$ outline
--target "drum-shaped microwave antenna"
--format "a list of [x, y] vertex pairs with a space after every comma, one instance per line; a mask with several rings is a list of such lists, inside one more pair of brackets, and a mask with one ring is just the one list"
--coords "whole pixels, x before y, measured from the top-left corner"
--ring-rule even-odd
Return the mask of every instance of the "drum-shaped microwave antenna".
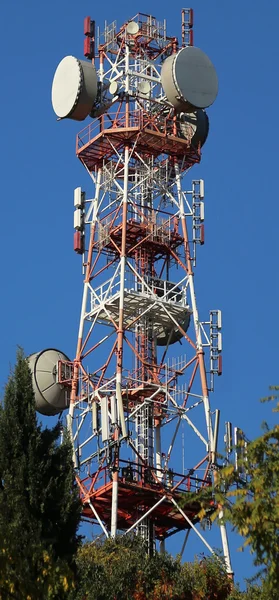
[[215, 101], [218, 91], [218, 81], [216, 72], [212, 63], [206, 54], [198, 48], [190, 46], [181, 49], [177, 54], [173, 54], [166, 59], [162, 65], [161, 78], [163, 89], [168, 101], [172, 104], [177, 111], [184, 112], [192, 112], [197, 109], [203, 109], [208, 107]]
[[[182, 296], [182, 290], [174, 283], [157, 278], [153, 278], [147, 283], [151, 283], [155, 294], [160, 297], [167, 296], [168, 301], [175, 302], [181, 302]], [[156, 330], [155, 335], [157, 346], [165, 346], [168, 344], [173, 344], [180, 340], [183, 336], [183, 334], [179, 328], [171, 321], [168, 325], [164, 324], [160, 325]], [[185, 333], [188, 330], [190, 322], [191, 312], [187, 306], [182, 314], [178, 318], [178, 323]]]
[[[155, 334], [157, 346], [166, 346], [167, 344], [171, 345], [179, 341], [183, 338], [183, 333], [173, 324], [169, 327], [165, 327], [161, 326], [157, 333]], [[189, 327], [191, 314], [190, 314], [189, 310], [185, 310], [184, 315], [178, 319], [178, 322], [186, 334]]]
[[54, 111], [59, 118], [69, 118], [78, 121], [84, 120], [89, 114], [96, 99], [97, 93], [97, 77], [95, 68], [92, 63], [78, 59], [72, 56], [66, 56], [59, 64], [55, 73], [52, 86], [52, 104]]
[[32, 375], [33, 388], [35, 397], [36, 410], [43, 415], [52, 416], [58, 414], [69, 406], [69, 387], [57, 382], [58, 364], [59, 360], [69, 362], [69, 358], [63, 353], [55, 349], [47, 349], [31, 355], [28, 359], [29, 365]]
[[194, 147], [203, 146], [207, 138], [209, 130], [209, 120], [205, 110], [199, 109], [192, 113], [181, 113], [177, 116], [177, 120], [176, 122], [177, 126], [178, 136], [189, 140]]

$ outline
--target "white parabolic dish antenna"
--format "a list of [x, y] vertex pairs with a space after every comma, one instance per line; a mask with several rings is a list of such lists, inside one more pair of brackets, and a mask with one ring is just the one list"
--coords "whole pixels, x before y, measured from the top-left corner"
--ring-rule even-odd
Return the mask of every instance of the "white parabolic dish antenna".
[[136, 35], [138, 33], [139, 29], [139, 24], [134, 21], [130, 21], [127, 26], [126, 30], [128, 34], [132, 35]]
[[176, 54], [169, 56], [164, 62], [162, 66], [161, 79], [164, 92], [169, 102], [173, 105], [175, 109], [184, 112], [191, 112], [196, 109], [203, 109], [208, 107], [215, 101], [218, 91], [218, 81], [216, 72], [212, 63], [206, 54], [198, 48], [190, 46], [183, 48]]
[[52, 86], [52, 104], [54, 111], [59, 118], [68, 118], [79, 121], [84, 120], [89, 114], [96, 99], [97, 93], [97, 77], [95, 68], [92, 63], [80, 60], [72, 56], [66, 56], [59, 64], [55, 73]]
[[116, 95], [118, 90], [118, 85], [116, 81], [112, 81], [110, 84], [109, 89], [110, 94], [112, 95]]
[[149, 93], [151, 89], [150, 83], [147, 81], [142, 81], [144, 82], [140, 82], [138, 86], [138, 90], [140, 93], [145, 95], [149, 94]]

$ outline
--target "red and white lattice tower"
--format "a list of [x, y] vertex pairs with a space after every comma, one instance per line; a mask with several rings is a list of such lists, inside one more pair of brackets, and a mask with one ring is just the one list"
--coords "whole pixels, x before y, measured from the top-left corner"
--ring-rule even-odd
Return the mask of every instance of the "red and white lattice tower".
[[[91, 121], [77, 136], [76, 154], [93, 182], [93, 197], [88, 200], [80, 188], [75, 189], [75, 251], [82, 255], [84, 281], [76, 355], [73, 363], [59, 354], [56, 371], [56, 383], [67, 398], [70, 386], [70, 403], [67, 421], [74, 447], [74, 459], [83, 506], [83, 515], [107, 536], [134, 531], [146, 538], [151, 552], [157, 539], [164, 548], [164, 539], [185, 530], [185, 544], [191, 529], [211, 548], [198, 526], [200, 506], [198, 493], [212, 482], [215, 473], [219, 410], [211, 411], [209, 393], [213, 387], [213, 376], [221, 373], [221, 312], [213, 309], [205, 321], [200, 320], [194, 284], [197, 246], [204, 243], [204, 183], [200, 178], [184, 184], [184, 176], [201, 160], [201, 148], [208, 134], [208, 117], [204, 110], [214, 101], [217, 93], [217, 80], [213, 64], [202, 51], [193, 47], [192, 10], [182, 10], [182, 43], [167, 34], [166, 23], [140, 13], [117, 29], [116, 22], [106, 26], [102, 35], [95, 36], [95, 23], [88, 17], [85, 21], [85, 52], [88, 62], [67, 57], [58, 65], [53, 84], [53, 105], [58, 117], [82, 120], [90, 114]], [[222, 541], [228, 573], [231, 569], [225, 526], [220, 524]], [[47, 354], [55, 362], [57, 358], [50, 349]], [[190, 491], [195, 492], [190, 503], [186, 501]], [[215, 510], [213, 498], [208, 510]]]

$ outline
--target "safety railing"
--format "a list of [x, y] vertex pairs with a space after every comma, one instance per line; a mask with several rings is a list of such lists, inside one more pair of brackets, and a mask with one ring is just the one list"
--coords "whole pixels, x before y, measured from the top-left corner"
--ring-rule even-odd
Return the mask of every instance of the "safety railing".
[[189, 140], [187, 140], [187, 129], [184, 125], [183, 134], [181, 129], [176, 128], [173, 118], [168, 118], [163, 114], [159, 112], [154, 114], [146, 112], [142, 110], [132, 110], [127, 113], [124, 108], [115, 112], [108, 111], [98, 118], [89, 123], [89, 124], [77, 134], [76, 149], [78, 151], [96, 138], [99, 134], [111, 132], [129, 128], [142, 131], [147, 130], [162, 134], [165, 136], [170, 136], [181, 137], [184, 142], [188, 141], [190, 146], [192, 132], [189, 130]]
[[[137, 279], [132, 273], [126, 276], [124, 280], [124, 289], [126, 293], [138, 294], [139, 296], [152, 298], [156, 297], [163, 302], [174, 304], [184, 307], [187, 307], [186, 292], [186, 288], [165, 280], [154, 278]], [[99, 307], [105, 302], [111, 300], [113, 296], [115, 296], [120, 293], [120, 272], [114, 278], [106, 281], [95, 289], [91, 291], [91, 311]]]
[[[189, 492], [198, 494], [201, 490], [213, 484], [209, 475], [205, 478], [196, 474], [191, 470], [185, 474], [175, 472], [171, 469], [160, 469], [143, 464], [139, 464], [135, 462], [124, 460], [119, 460], [119, 483], [132, 484], [143, 487], [146, 486], [154, 490], [160, 487], [170, 491], [176, 492], [181, 494]], [[98, 477], [96, 477], [97, 484], [95, 490], [107, 485], [112, 481], [112, 469], [107, 465], [102, 467], [98, 471]], [[97, 471], [88, 479], [88, 483], [95, 479]], [[82, 481], [86, 486], [86, 479]]]

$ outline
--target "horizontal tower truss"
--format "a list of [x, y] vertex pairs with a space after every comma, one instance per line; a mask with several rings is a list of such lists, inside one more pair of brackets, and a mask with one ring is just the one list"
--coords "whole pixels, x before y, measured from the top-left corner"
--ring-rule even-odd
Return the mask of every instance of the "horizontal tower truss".
[[[105, 29], [103, 43], [99, 45], [99, 76], [104, 85], [98, 116], [77, 136], [77, 154], [92, 179], [94, 186], [93, 198], [80, 207], [82, 214], [80, 235], [85, 236], [84, 269], [85, 274], [76, 357], [74, 362], [68, 425], [72, 436], [77, 477], [83, 503], [83, 517], [99, 525], [106, 536], [136, 531], [146, 538], [151, 549], [156, 539], [161, 541], [182, 530], [194, 529], [209, 547], [196, 526], [200, 509], [199, 492], [210, 484], [214, 475], [216, 444], [209, 401], [207, 364], [204, 356], [208, 349], [208, 371], [218, 372], [219, 350], [215, 343], [212, 355], [212, 341], [219, 326], [218, 313], [214, 310], [206, 323], [200, 322], [194, 287], [193, 269], [194, 243], [201, 243], [203, 185], [195, 180], [188, 193], [183, 186], [183, 175], [200, 160], [200, 146], [193, 146], [191, 132], [179, 134], [176, 116], [164, 97], [160, 82], [161, 61], [178, 48], [177, 38], [167, 38], [165, 27], [152, 17], [139, 14], [132, 20], [138, 24], [137, 34], [128, 35], [125, 23], [118, 33], [114, 24]], [[109, 100], [105, 94], [112, 82], [117, 82], [116, 96]], [[191, 502], [186, 501], [190, 491], [196, 493]], [[228, 552], [224, 545], [228, 569], [230, 568]], [[215, 510], [213, 498], [207, 511]], [[226, 545], [226, 533], [222, 528], [223, 541]]]

